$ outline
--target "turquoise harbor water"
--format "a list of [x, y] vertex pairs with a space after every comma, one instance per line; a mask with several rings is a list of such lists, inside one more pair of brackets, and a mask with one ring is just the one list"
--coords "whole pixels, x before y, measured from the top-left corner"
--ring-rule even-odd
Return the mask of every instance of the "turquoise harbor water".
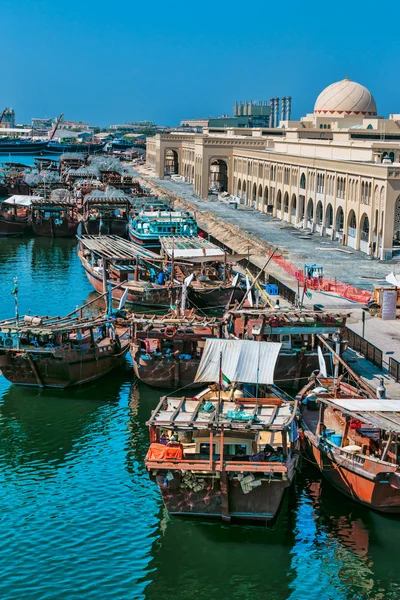
[[[321, 479], [317, 471], [304, 462], [294, 490], [286, 496], [278, 521], [271, 527], [240, 525], [225, 526], [217, 522], [171, 519], [165, 513], [156, 487], [148, 480], [143, 464], [148, 438], [145, 422], [160, 393], [135, 383], [128, 359], [125, 368], [92, 385], [63, 393], [13, 387], [0, 375], [0, 599], [5, 600], [122, 600], [145, 599], [198, 600], [226, 598], [260, 600], [398, 600], [400, 596], [400, 571], [397, 564], [400, 548], [400, 520], [381, 516], [346, 500]], [[26, 239], [0, 240], [0, 318], [13, 315], [13, 277], [18, 275], [20, 313], [66, 314], [93, 294], [78, 260], [74, 240]]]

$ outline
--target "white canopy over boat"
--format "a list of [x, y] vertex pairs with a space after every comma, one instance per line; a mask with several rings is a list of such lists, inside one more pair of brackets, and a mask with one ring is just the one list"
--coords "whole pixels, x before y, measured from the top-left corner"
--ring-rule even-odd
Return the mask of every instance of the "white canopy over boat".
[[273, 342], [262, 342], [246, 340], [235, 340], [207, 339], [199, 367], [194, 382], [220, 382], [220, 364], [222, 352], [222, 372], [225, 377], [234, 382], [270, 385], [274, 383], [274, 371], [282, 344]]
[[[32, 196], [24, 195], [14, 195], [9, 198], [3, 201], [3, 204], [12, 205], [22, 206], [27, 207], [31, 206], [32, 200]], [[41, 197], [35, 196], [35, 199], [41, 199]]]

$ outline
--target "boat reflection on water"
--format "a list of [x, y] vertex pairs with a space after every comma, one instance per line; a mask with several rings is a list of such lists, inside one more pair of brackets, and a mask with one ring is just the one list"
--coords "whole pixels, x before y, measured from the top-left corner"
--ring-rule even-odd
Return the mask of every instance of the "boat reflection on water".
[[294, 542], [292, 517], [287, 508], [288, 497], [283, 502], [280, 518], [273, 528], [256, 525], [223, 525], [218, 521], [205, 521], [176, 517], [168, 517], [165, 508], [160, 516], [159, 537], [153, 545], [153, 560], [150, 566], [151, 570], [147, 579], [146, 600], [155, 600], [161, 597], [177, 600], [186, 600], [190, 598], [210, 598], [265, 599], [280, 600], [288, 597], [290, 593], [288, 574], [290, 570], [291, 558], [290, 552]]
[[379, 600], [396, 599], [400, 597], [400, 579], [397, 556], [400, 549], [400, 523], [399, 518], [384, 516], [348, 500], [331, 488], [327, 482], [318, 477], [316, 470], [306, 467], [297, 482], [298, 506], [296, 512], [295, 541], [292, 552], [292, 561], [291, 570], [294, 576], [291, 585], [292, 593], [287, 600], [295, 600], [307, 596], [309, 600], [325, 598], [335, 600]]
[[98, 387], [94, 384], [76, 388], [71, 393], [61, 390], [49, 390], [41, 391], [36, 388], [29, 388], [10, 385], [3, 394], [0, 406], [0, 422], [2, 434], [0, 438], [0, 462], [6, 463], [7, 467], [17, 468], [30, 465], [38, 471], [47, 464], [55, 467], [66, 460], [69, 454], [80, 445], [82, 439], [92, 430], [100, 433], [107, 426], [108, 414], [112, 406], [107, 401], [115, 401], [122, 383], [126, 378], [126, 369], [116, 370], [113, 377], [105, 377], [101, 384], [101, 395], [97, 394]]

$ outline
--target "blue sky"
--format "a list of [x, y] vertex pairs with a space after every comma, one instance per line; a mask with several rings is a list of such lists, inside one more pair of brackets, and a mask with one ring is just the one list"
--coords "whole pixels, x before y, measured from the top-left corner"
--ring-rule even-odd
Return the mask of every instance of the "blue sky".
[[2, 60], [2, 73], [0, 79], [0, 106], [12, 106], [17, 114], [17, 121], [28, 122], [32, 116], [45, 117], [64, 112], [66, 119], [78, 119], [101, 125], [130, 120], [153, 120], [161, 124], [175, 124], [184, 118], [215, 116], [231, 112], [235, 100], [268, 99], [274, 96], [292, 95], [294, 118], [312, 111], [315, 98], [326, 85], [348, 76], [369, 88], [375, 97], [380, 115], [400, 112], [400, 86], [398, 63], [400, 52], [400, 37], [395, 32], [398, 10], [392, 7], [390, 16], [384, 6], [367, 1], [361, 5], [355, 2], [265, 2], [192, 0], [114, 1], [96, 0], [0, 0]]

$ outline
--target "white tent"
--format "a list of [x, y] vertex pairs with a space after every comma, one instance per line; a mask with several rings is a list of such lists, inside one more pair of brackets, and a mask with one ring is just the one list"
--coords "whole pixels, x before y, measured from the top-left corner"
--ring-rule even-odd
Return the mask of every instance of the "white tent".
[[[32, 196], [24, 195], [14, 195], [9, 198], [3, 201], [3, 204], [10, 205], [14, 205], [27, 207], [31, 206], [32, 198]], [[35, 195], [35, 199], [37, 198], [41, 199]]]
[[220, 362], [222, 353], [222, 374], [232, 382], [260, 384], [270, 385], [274, 383], [274, 370], [282, 344], [273, 342], [263, 342], [244, 340], [207, 339], [203, 355], [195, 378], [195, 382], [220, 382]]

